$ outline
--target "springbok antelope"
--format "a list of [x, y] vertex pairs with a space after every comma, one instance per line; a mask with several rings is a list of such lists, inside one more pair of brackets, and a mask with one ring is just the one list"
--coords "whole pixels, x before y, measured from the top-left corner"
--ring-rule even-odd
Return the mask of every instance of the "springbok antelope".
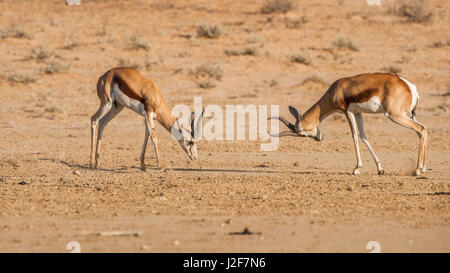
[[419, 98], [416, 86], [407, 80], [395, 74], [383, 73], [369, 73], [339, 79], [333, 83], [319, 101], [317, 102], [302, 115], [293, 107], [289, 106], [290, 112], [296, 120], [295, 125], [291, 123], [282, 117], [269, 117], [281, 120], [290, 130], [272, 136], [290, 136], [311, 137], [320, 142], [323, 138], [319, 126], [320, 122], [332, 113], [343, 112], [348, 120], [352, 134], [356, 153], [357, 164], [352, 174], [359, 174], [362, 166], [358, 141], [358, 134], [370, 152], [376, 164], [379, 174], [385, 174], [380, 162], [372, 148], [365, 134], [364, 130], [362, 113], [382, 113], [392, 121], [416, 132], [419, 137], [419, 151], [417, 168], [415, 170], [415, 175], [419, 175], [427, 170], [425, 165], [427, 149], [427, 129], [415, 119], [415, 111]]
[[[203, 113], [198, 117], [196, 130], [194, 130], [195, 114], [191, 114], [191, 126], [190, 130], [184, 128], [172, 114], [157, 86], [151, 81], [146, 79], [141, 73], [134, 69], [123, 67], [118, 67], [110, 70], [103, 74], [99, 79], [97, 85], [97, 94], [100, 100], [100, 106], [96, 113], [91, 117], [91, 160], [90, 164], [91, 168], [97, 168], [99, 165], [99, 154], [102, 135], [104, 129], [108, 123], [122, 111], [124, 107], [127, 107], [145, 118], [145, 124], [146, 128], [143, 146], [140, 157], [140, 169], [145, 171], [144, 159], [148, 138], [150, 135], [153, 144], [158, 168], [165, 170], [164, 166], [160, 160], [158, 146], [158, 142], [154, 122], [155, 119], [167, 130], [172, 133], [172, 129], [178, 134], [179, 138], [178, 142], [191, 160], [196, 160], [198, 157], [196, 144], [197, 140], [194, 136], [194, 132], [198, 131], [201, 124]], [[98, 135], [96, 139], [94, 138], [98, 126]]]

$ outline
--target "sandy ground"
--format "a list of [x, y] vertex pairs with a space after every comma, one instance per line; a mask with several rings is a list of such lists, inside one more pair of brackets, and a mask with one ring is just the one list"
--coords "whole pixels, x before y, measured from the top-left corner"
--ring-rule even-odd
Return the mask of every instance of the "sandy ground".
[[[389, 11], [395, 2], [382, 1], [382, 6], [368, 6], [365, 1], [298, 1], [294, 9], [286, 13], [260, 14], [263, 1], [82, 1], [82, 6], [68, 7], [61, 1], [0, 1], [0, 53], [2, 65], [0, 69], [0, 252], [68, 252], [66, 246], [69, 241], [78, 241], [83, 252], [367, 252], [368, 241], [377, 241], [385, 252], [450, 252], [450, 149], [449, 135], [450, 1], [425, 1], [425, 8], [434, 14], [428, 23], [412, 23]], [[304, 111], [317, 100], [335, 79], [360, 73], [384, 70], [390, 66], [417, 86], [421, 97], [416, 118], [429, 129], [429, 171], [421, 177], [411, 176], [417, 160], [418, 140], [414, 133], [390, 122], [382, 115], [365, 116], [366, 132], [386, 171], [385, 175], [379, 177], [368, 150], [361, 144], [364, 167], [360, 176], [350, 175], [356, 161], [348, 123], [342, 115], [329, 116], [321, 125], [325, 140], [319, 143], [309, 139], [282, 138], [276, 152], [261, 152], [260, 141], [200, 141], [199, 146], [200, 161], [190, 162], [177, 143], [158, 125], [162, 159], [171, 170], [164, 172], [157, 171], [151, 143], [147, 151], [147, 173], [139, 170], [139, 155], [144, 135], [143, 119], [126, 109], [105, 129], [99, 170], [89, 170], [90, 116], [97, 110], [99, 102], [95, 90], [97, 79], [107, 70], [117, 65], [135, 66], [158, 85], [170, 107], [182, 103], [192, 106], [194, 96], [202, 96], [204, 105], [249, 104], [280, 105], [281, 113], [288, 115], [287, 105], [293, 105]], [[221, 67], [221, 79], [200, 79], [191, 72], [203, 64]], [[222, 33], [215, 40], [194, 35], [200, 24], [219, 25]], [[339, 48], [333, 43], [340, 38], [350, 39], [358, 50]], [[292, 63], [289, 56], [303, 54], [309, 58], [310, 64]], [[249, 48], [252, 54], [232, 56], [225, 51], [242, 51]], [[198, 87], [199, 79], [216, 86], [208, 89]], [[303, 81], [313, 76], [321, 77], [325, 83]], [[123, 236], [109, 236], [108, 231], [124, 231]], [[247, 228], [252, 235], [233, 235]]]

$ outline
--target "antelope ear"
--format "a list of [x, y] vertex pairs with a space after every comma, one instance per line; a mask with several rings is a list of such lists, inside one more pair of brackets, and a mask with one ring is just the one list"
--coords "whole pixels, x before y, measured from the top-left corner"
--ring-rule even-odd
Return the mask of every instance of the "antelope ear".
[[297, 122], [298, 121], [302, 119], [302, 117], [299, 113], [295, 107], [291, 106], [289, 106], [289, 110], [292, 115], [293, 115]]

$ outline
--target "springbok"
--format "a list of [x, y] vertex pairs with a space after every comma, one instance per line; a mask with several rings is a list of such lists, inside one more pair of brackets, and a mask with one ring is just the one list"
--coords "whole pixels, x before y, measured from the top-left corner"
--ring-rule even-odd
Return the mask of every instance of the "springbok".
[[419, 98], [416, 86], [407, 80], [397, 75], [388, 73], [368, 73], [339, 79], [334, 82], [320, 99], [301, 116], [295, 107], [289, 106], [290, 113], [294, 116], [296, 121], [294, 125], [282, 117], [269, 117], [281, 120], [290, 130], [272, 136], [290, 136], [311, 137], [320, 142], [323, 138], [319, 126], [320, 122], [332, 113], [343, 112], [348, 120], [352, 134], [356, 153], [357, 164], [352, 174], [359, 174], [362, 166], [358, 141], [358, 134], [370, 152], [376, 164], [379, 174], [385, 174], [380, 162], [372, 148], [365, 134], [364, 130], [362, 113], [382, 113], [392, 121], [416, 132], [419, 137], [419, 151], [417, 167], [414, 174], [419, 175], [427, 170], [425, 165], [427, 149], [427, 129], [415, 119], [415, 111]]
[[[191, 160], [196, 160], [198, 157], [196, 143], [198, 139], [194, 137], [194, 132], [198, 131], [201, 124], [203, 113], [199, 116], [197, 123], [197, 127], [194, 131], [195, 115], [193, 112], [191, 118], [190, 130], [184, 128], [172, 114], [157, 86], [151, 81], [146, 79], [141, 73], [134, 69], [123, 67], [116, 67], [106, 72], [98, 79], [97, 88], [97, 94], [100, 100], [100, 106], [96, 113], [91, 117], [91, 160], [90, 164], [91, 168], [97, 168], [99, 165], [99, 155], [101, 139], [105, 126], [126, 107], [127, 107], [145, 118], [145, 124], [146, 128], [143, 146], [140, 157], [140, 169], [145, 171], [144, 159], [148, 138], [150, 135], [153, 144], [158, 168], [165, 170], [164, 166], [160, 160], [158, 146], [158, 142], [154, 122], [154, 118], [167, 130], [173, 135], [174, 131], [178, 136], [178, 142]], [[96, 139], [94, 137], [98, 126], [98, 135]]]

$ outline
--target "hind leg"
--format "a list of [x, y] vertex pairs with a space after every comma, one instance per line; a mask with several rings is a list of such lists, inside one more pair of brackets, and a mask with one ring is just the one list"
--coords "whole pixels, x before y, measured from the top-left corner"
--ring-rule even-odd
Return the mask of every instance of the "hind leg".
[[90, 167], [92, 168], [96, 168], [96, 166], [95, 159], [96, 149], [94, 145], [96, 141], [96, 134], [99, 121], [111, 108], [112, 104], [111, 102], [106, 102], [108, 103], [102, 103], [97, 111], [91, 118], [91, 146], [90, 163]]
[[116, 104], [113, 103], [112, 106], [109, 111], [105, 116], [100, 119], [98, 129], [98, 133], [96, 145], [95, 162], [95, 167], [96, 169], [99, 165], [99, 160], [100, 146], [103, 133], [104, 129], [109, 122], [120, 113], [124, 106]]
[[407, 128], [411, 129], [416, 132], [419, 137], [419, 147], [418, 162], [414, 174], [418, 176], [419, 175], [426, 170], [425, 163], [426, 156], [427, 136], [427, 131], [425, 126], [414, 120], [410, 118], [405, 115], [389, 115], [388, 118], [394, 122]]

